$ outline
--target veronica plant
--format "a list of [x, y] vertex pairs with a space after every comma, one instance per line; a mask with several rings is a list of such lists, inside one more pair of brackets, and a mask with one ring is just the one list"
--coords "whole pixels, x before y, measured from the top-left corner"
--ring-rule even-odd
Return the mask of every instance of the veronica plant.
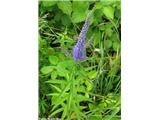
[[90, 20], [90, 16], [88, 15], [83, 26], [79, 36], [76, 44], [73, 49], [73, 57], [75, 61], [81, 61], [85, 59], [86, 57], [86, 49], [89, 45], [91, 42], [93, 38], [93, 36], [91, 37], [87, 44], [85, 44], [86, 35], [89, 27], [90, 22], [89, 18]]

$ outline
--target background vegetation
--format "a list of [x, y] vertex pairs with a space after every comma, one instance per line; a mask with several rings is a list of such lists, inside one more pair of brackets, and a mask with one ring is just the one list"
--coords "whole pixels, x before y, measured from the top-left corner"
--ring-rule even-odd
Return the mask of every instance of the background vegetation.
[[[120, 120], [120, 116], [121, 103], [120, 94], [121, 90], [120, 86], [121, 82], [120, 74], [121, 70], [120, 67], [120, 63], [121, 55], [120, 57], [121, 29], [121, 10], [120, 1], [111, 0], [105, 1], [39, 1], [39, 118], [60, 118], [63, 120]], [[74, 62], [72, 55], [72, 49], [76, 42], [87, 15], [92, 9], [93, 13], [91, 19], [91, 23], [88, 32], [86, 41], [94, 34], [93, 40], [91, 44], [87, 50], [87, 60], [79, 62]]]

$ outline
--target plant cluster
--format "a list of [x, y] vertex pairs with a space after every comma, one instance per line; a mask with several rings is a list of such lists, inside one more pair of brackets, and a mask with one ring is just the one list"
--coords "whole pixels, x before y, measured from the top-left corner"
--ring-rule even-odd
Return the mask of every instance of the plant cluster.
[[62, 120], [120, 120], [121, 116], [120, 112], [121, 108], [121, 90], [120, 86], [121, 82], [121, 61], [120, 63], [121, 58], [120, 54], [121, 48], [121, 10], [120, 1], [111, 0], [107, 1], [71, 1], [39, 1], [39, 118], [59, 118]]

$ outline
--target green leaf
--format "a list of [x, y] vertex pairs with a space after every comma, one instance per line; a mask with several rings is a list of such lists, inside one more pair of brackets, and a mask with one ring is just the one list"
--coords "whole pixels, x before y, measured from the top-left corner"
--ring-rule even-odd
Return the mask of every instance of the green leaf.
[[65, 84], [63, 85], [67, 84], [67, 82], [63, 80], [50, 80], [45, 82], [47, 83], [60, 84]]
[[62, 90], [58, 87], [55, 85], [50, 84], [52, 87], [53, 88], [56, 90], [58, 90], [56, 91], [60, 93]]
[[104, 43], [105, 48], [110, 49], [112, 46], [112, 41], [110, 40], [105, 40]]
[[74, 23], [78, 23], [84, 21], [86, 17], [88, 11], [89, 5], [90, 4], [86, 1], [81, 2], [83, 1], [74, 1], [73, 3], [73, 7], [72, 22]]
[[64, 67], [62, 63], [64, 62], [59, 62], [57, 66], [57, 72], [59, 76], [61, 76], [66, 77], [69, 72], [69, 71], [65, 69], [65, 65]]
[[85, 72], [86, 71], [92, 70], [98, 66], [95, 66], [97, 65], [85, 68]]
[[[120, 110], [120, 109], [121, 108], [117, 107], [112, 111], [111, 115], [106, 116], [105, 119], [106, 120], [113, 120], [115, 116]], [[116, 119], [115, 118], [115, 120], [116, 120]]]
[[96, 107], [93, 103], [89, 103], [89, 109], [92, 110], [96, 108]]
[[71, 25], [71, 21], [69, 16], [65, 14], [61, 17], [62, 24], [66, 26], [70, 26]]
[[94, 16], [94, 20], [96, 23], [97, 26], [98, 22], [101, 22], [103, 13], [101, 9], [97, 9], [96, 11], [95, 9]]
[[60, 60], [64, 60], [65, 58], [65, 57], [64, 53], [58, 53], [58, 57]]
[[116, 41], [113, 43], [113, 47], [114, 51], [117, 51], [118, 50], [119, 52], [120, 48], [120, 42]]
[[107, 24], [103, 24], [99, 26], [99, 29], [106, 32], [107, 34], [111, 34], [112, 32], [113, 26], [114, 28], [113, 24], [109, 23], [105, 23]]
[[52, 111], [59, 105], [63, 103], [67, 98], [66, 95], [68, 96], [66, 92], [70, 87], [70, 83], [68, 83], [63, 90], [59, 95], [58, 98], [54, 100], [54, 105], [55, 105], [52, 109]]
[[101, 33], [97, 28], [94, 32], [95, 34], [93, 40], [94, 38], [94, 44], [96, 47], [99, 43], [101, 39]]
[[95, 5], [95, 9], [101, 9], [103, 6], [102, 2], [97, 2]]
[[74, 63], [74, 61], [72, 60], [64, 60], [66, 61], [59, 62], [58, 65], [64, 68], [72, 69], [71, 68], [73, 67]]
[[[116, 0], [100, 0], [100, 2], [102, 5], [103, 6], [110, 6], [115, 4]], [[119, 0], [117, 0], [117, 1], [118, 1]]]
[[106, 103], [104, 102], [102, 102], [98, 104], [97, 108], [99, 108], [99, 111], [104, 111], [102, 110], [106, 107]]
[[42, 1], [43, 6], [45, 7], [49, 7], [53, 6], [58, 2], [56, 1]]
[[114, 17], [114, 8], [111, 7], [111, 6], [107, 6], [103, 8], [103, 12], [108, 19], [113, 19]]
[[54, 65], [56, 65], [58, 62], [58, 58], [56, 56], [52, 55], [50, 56], [49, 57], [49, 62]]
[[55, 71], [54, 70], [51, 74], [51, 78], [54, 79], [56, 79], [57, 75], [57, 72]]
[[77, 88], [78, 93], [79, 92], [81, 92], [85, 93], [86, 92], [85, 87], [81, 85], [81, 86]]
[[[95, 114], [97, 115], [92, 115], [88, 116], [87, 120], [102, 120], [102, 119], [101, 115]], [[103, 118], [103, 120], [104, 120], [104, 119]]]
[[88, 73], [88, 77], [91, 79], [95, 78], [97, 75], [97, 71], [91, 71]]
[[50, 117], [53, 117], [54, 115], [63, 111], [63, 108], [60, 108], [51, 113]]
[[[80, 120], [80, 113], [82, 117], [84, 115], [82, 114], [84, 113], [80, 112], [80, 108], [76, 103], [74, 100], [72, 104], [73, 106], [73, 108], [76, 113], [76, 118], [79, 120]], [[73, 117], [73, 113], [71, 117], [73, 118], [71, 119], [76, 119]]]
[[85, 20], [86, 15], [83, 13], [74, 12], [72, 15], [72, 21], [73, 23], [77, 23], [81, 22]]
[[92, 89], [92, 84], [87, 80], [86, 79], [85, 83], [87, 87], [87, 91], [93, 90]]
[[60, 9], [64, 12], [62, 13], [65, 13], [69, 15], [71, 15], [72, 9], [72, 3], [69, 1], [65, 1], [67, 2], [64, 1], [62, 2], [58, 2], [57, 4], [59, 8]]
[[67, 115], [68, 111], [67, 110], [67, 105], [64, 104], [63, 108], [64, 108], [62, 116], [62, 120], [64, 120], [64, 119]]
[[79, 94], [77, 94], [76, 99], [77, 99], [76, 102], [77, 102], [90, 101], [90, 99], [83, 95]]
[[110, 39], [113, 41], [117, 41], [118, 42], [119, 41], [119, 37], [116, 32], [112, 32], [111, 36], [110, 34]]
[[40, 71], [44, 74], [48, 74], [52, 72], [54, 67], [55, 66], [46, 66], [42, 67]]
[[55, 15], [54, 20], [54, 21], [58, 23], [62, 18], [63, 14], [61, 13], [59, 13]]

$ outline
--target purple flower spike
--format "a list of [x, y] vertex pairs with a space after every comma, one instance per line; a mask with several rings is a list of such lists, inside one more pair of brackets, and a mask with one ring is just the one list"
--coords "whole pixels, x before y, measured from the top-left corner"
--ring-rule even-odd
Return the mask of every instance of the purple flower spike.
[[80, 34], [78, 38], [78, 40], [76, 44], [73, 49], [73, 57], [75, 61], [80, 61], [85, 59], [86, 57], [86, 52], [85, 48], [86, 50], [85, 43], [86, 36], [90, 22], [89, 23], [89, 19], [88, 15], [83, 26]]
[[83, 47], [81, 47], [75, 46], [73, 49], [73, 57], [75, 61], [80, 61], [85, 59], [86, 57], [86, 55]]

